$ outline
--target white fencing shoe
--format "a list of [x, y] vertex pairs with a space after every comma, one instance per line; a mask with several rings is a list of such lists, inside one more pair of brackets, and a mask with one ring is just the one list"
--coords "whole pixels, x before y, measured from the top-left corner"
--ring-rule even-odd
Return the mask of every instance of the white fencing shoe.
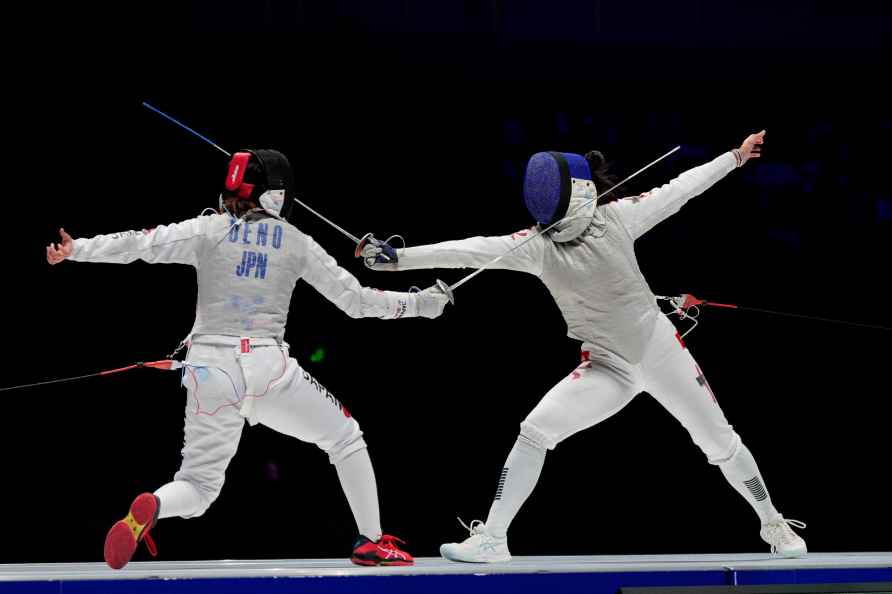
[[785, 519], [780, 515], [775, 521], [763, 525], [760, 532], [761, 538], [766, 542], [771, 545], [771, 552], [776, 553], [787, 558], [793, 558], [802, 557], [807, 554], [807, 549], [805, 541], [792, 530], [791, 526], [802, 529], [806, 528], [806, 524], [797, 520]]
[[487, 533], [484, 523], [479, 520], [472, 521], [470, 526], [466, 525], [459, 517], [459, 522], [469, 531], [470, 535], [466, 540], [460, 543], [447, 543], [440, 546], [440, 555], [447, 560], [462, 562], [481, 563], [507, 562], [511, 559], [507, 544], [507, 537], [497, 538]]

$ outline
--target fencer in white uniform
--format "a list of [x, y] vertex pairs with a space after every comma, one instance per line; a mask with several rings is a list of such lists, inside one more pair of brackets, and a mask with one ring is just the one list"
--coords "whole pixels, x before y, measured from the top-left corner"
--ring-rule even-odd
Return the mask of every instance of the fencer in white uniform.
[[415, 294], [384, 291], [363, 287], [310, 237], [287, 222], [282, 213], [290, 204], [291, 171], [286, 159], [274, 150], [239, 152], [233, 157], [225, 190], [230, 211], [241, 215], [215, 214], [155, 228], [73, 240], [62, 230], [63, 244], [47, 246], [47, 259], [54, 264], [66, 259], [84, 262], [128, 263], [135, 261], [188, 264], [197, 270], [198, 291], [195, 324], [189, 336], [182, 383], [187, 391], [182, 465], [172, 481], [151, 494], [143, 494], [134, 502], [127, 517], [112, 528], [105, 543], [106, 560], [115, 568], [125, 565], [158, 518], [176, 516], [190, 518], [202, 515], [220, 494], [228, 464], [237, 450], [244, 423], [258, 423], [317, 446], [327, 453], [335, 468], [361, 534], [351, 559], [358, 564], [411, 564], [412, 557], [399, 549], [392, 536], [382, 535], [374, 473], [359, 424], [337, 398], [289, 356], [289, 347], [283, 340], [292, 292], [301, 278], [349, 316], [388, 319], [440, 316], [448, 299], [435, 287]]
[[507, 542], [508, 527], [537, 482], [547, 451], [576, 432], [596, 425], [619, 411], [641, 391], [647, 391], [683, 424], [698, 447], [755, 510], [761, 522], [761, 537], [777, 552], [790, 558], [806, 554], [806, 544], [788, 525], [797, 521], [784, 519], [774, 507], [753, 456], [726, 419], [703, 374], [667, 317], [658, 309], [657, 302], [639, 268], [634, 251], [635, 240], [752, 157], [758, 157], [764, 132], [749, 136], [740, 148], [726, 153], [708, 163], [685, 172], [667, 184], [642, 195], [597, 205], [594, 178], [601, 179], [604, 157], [595, 151], [584, 157], [566, 153], [538, 153], [530, 159], [525, 178], [524, 194], [527, 206], [542, 229], [559, 220], [553, 231], [537, 236], [508, 254], [534, 231], [528, 230], [501, 237], [477, 237], [397, 250], [398, 262], [373, 264], [375, 270], [405, 270], [425, 268], [478, 268], [505, 254], [491, 267], [532, 273], [546, 285], [564, 316], [570, 337], [582, 342], [582, 360], [576, 369], [551, 389], [521, 424], [520, 435], [506, 460], [486, 523], [472, 522], [467, 541], [442, 545], [442, 556], [457, 561], [486, 562], [510, 560]]

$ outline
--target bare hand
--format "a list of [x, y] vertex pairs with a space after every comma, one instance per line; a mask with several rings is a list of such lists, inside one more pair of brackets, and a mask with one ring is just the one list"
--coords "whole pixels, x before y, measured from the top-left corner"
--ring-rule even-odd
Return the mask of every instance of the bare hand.
[[742, 160], [740, 164], [741, 166], [751, 158], [759, 158], [761, 155], [761, 146], [764, 142], [765, 129], [761, 131], [761, 132], [749, 135], [743, 142], [739, 149], [740, 156]]
[[61, 243], [54, 244], [52, 243], [47, 246], [47, 260], [49, 264], [54, 265], [61, 262], [70, 256], [73, 250], [73, 241], [71, 236], [64, 231], [64, 229], [60, 228], [59, 232], [62, 239]]

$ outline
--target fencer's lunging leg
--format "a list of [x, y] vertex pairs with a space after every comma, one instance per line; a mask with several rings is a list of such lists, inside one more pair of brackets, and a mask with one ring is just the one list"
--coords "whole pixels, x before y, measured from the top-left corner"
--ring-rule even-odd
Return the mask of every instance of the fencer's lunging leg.
[[[525, 434], [523, 424], [522, 430], [506, 461], [501, 473], [495, 497], [485, 524], [477, 520], [472, 521], [470, 526], [466, 526], [470, 532], [470, 536], [461, 543], [447, 543], [440, 546], [440, 553], [444, 558], [454, 561], [484, 563], [509, 561], [511, 557], [507, 543], [507, 528], [535, 487], [545, 460], [546, 448], [536, 438]], [[537, 435], [536, 429], [532, 429], [531, 435]]]
[[382, 532], [378, 507], [377, 487], [373, 469], [360, 426], [341, 402], [322, 385], [299, 367], [294, 359], [289, 359], [288, 368], [283, 380], [265, 397], [256, 401], [254, 409], [257, 421], [277, 431], [316, 445], [328, 454], [330, 461], [335, 467], [342, 487], [356, 522], [359, 534], [373, 541], [380, 539]]
[[509, 454], [501, 473], [495, 497], [490, 509], [485, 525], [488, 533], [498, 538], [505, 538], [511, 522], [518, 512], [537, 484], [545, 460], [546, 448], [521, 433]]
[[499, 485], [486, 522], [473, 521], [469, 527], [470, 536], [461, 543], [444, 543], [440, 549], [441, 555], [450, 560], [468, 562], [497, 562], [510, 560], [507, 542], [507, 531], [512, 521], [537, 484], [544, 462], [546, 451], [553, 448], [562, 440], [615, 414], [634, 397], [636, 390], [634, 374], [616, 362], [591, 359], [589, 351], [583, 351], [582, 363], [569, 375], [548, 392], [521, 425], [521, 432], [506, 461], [500, 478]]
[[635, 395], [634, 378], [622, 368], [591, 359], [588, 351], [583, 350], [582, 363], [569, 375], [551, 389], [522, 423], [520, 435], [509, 455], [502, 472], [497, 493], [485, 525], [487, 533], [497, 538], [505, 538], [509, 525], [535, 487], [544, 463], [546, 449], [552, 449], [562, 440], [579, 431], [592, 426], [613, 415], [627, 404]]
[[362, 448], [352, 453], [334, 464], [344, 493], [347, 499], [357, 524], [359, 534], [376, 542], [382, 537], [376, 481], [370, 457], [366, 448]]

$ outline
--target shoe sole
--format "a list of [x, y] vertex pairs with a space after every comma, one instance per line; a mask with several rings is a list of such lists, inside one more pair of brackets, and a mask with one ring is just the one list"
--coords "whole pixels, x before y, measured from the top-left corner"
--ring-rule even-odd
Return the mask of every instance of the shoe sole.
[[393, 561], [365, 559], [354, 556], [350, 559], [352, 563], [363, 566], [410, 566], [414, 565], [414, 560], [410, 561], [401, 560]]
[[496, 563], [507, 562], [511, 560], [511, 556], [510, 554], [505, 557], [496, 558], [478, 559], [463, 558], [458, 555], [448, 555], [444, 547], [447, 545], [442, 545], [440, 549], [441, 557], [449, 561], [467, 563]]
[[799, 551], [793, 551], [786, 553], [782, 553], [778, 552], [777, 554], [782, 557], [788, 559], [801, 558], [807, 556], [807, 551], [808, 550], [804, 549]]
[[396, 566], [400, 566], [415, 565], [415, 561], [404, 561], [398, 560], [392, 561], [373, 559], [364, 559], [361, 557], [352, 556], [349, 560], [357, 565], [362, 565], [366, 567], [371, 567], [375, 565]]
[[158, 508], [158, 503], [156, 497], [148, 492], [138, 496], [133, 502], [126, 517], [114, 524], [107, 534], [104, 547], [104, 557], [107, 564], [113, 569], [120, 569], [126, 565], [132, 557], [141, 538], [147, 527], [150, 528], [154, 521]]

